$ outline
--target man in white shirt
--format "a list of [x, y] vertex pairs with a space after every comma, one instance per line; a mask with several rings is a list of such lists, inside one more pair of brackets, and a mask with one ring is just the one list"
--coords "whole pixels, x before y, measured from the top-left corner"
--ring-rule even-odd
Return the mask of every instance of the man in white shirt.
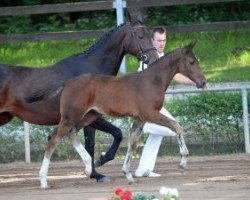
[[[143, 132], [145, 133], [149, 133], [149, 135], [146, 142], [144, 147], [142, 153], [138, 167], [135, 172], [135, 177], [158, 177], [162, 175], [153, 172], [154, 169], [157, 156], [161, 143], [163, 137], [166, 136], [172, 136], [176, 137], [177, 135], [176, 133], [169, 129], [169, 128], [152, 123], [146, 122], [143, 128]], [[165, 28], [155, 28], [152, 32], [152, 38], [153, 44], [161, 58], [164, 54], [164, 50], [166, 45], [166, 32]], [[175, 75], [173, 79], [177, 82], [183, 84], [194, 85], [195, 87], [195, 83], [187, 77], [179, 73]], [[173, 116], [164, 108], [163, 108], [159, 111], [166, 116], [174, 120], [175, 120]], [[142, 66], [142, 62], [141, 61], [138, 71], [140, 71], [148, 67], [147, 66], [147, 65]]]

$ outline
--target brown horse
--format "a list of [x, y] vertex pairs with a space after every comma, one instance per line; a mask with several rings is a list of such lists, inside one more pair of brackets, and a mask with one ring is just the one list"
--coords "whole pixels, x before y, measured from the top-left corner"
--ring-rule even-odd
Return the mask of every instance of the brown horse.
[[[60, 100], [60, 107], [61, 119], [57, 130], [49, 142], [46, 150], [45, 155], [41, 169], [42, 174], [41, 179], [41, 184], [47, 184], [46, 178], [51, 156], [63, 136], [71, 132], [76, 130], [80, 127], [88, 125], [100, 115], [99, 113], [117, 117], [132, 116], [135, 120], [131, 129], [127, 154], [123, 166], [123, 170], [127, 178], [130, 182], [134, 182], [130, 169], [130, 161], [134, 150], [141, 134], [143, 125], [146, 121], [168, 127], [176, 132], [180, 141], [182, 136], [182, 129], [179, 124], [175, 121], [166, 117], [159, 112], [163, 104], [164, 100], [165, 92], [173, 77], [177, 72], [185, 75], [195, 82], [198, 88], [203, 88], [206, 84], [206, 80], [198, 64], [196, 57], [192, 51], [194, 44], [191, 44], [183, 48], [180, 48], [169, 53], [164, 56], [151, 65], [144, 71], [127, 75], [120, 77], [115, 77], [104, 75], [85, 74], [80, 76], [57, 88], [56, 94], [63, 89]], [[86, 174], [91, 174], [91, 158], [83, 147], [75, 145], [84, 162], [86, 167]]]
[[[15, 116], [23, 120], [34, 124], [45, 125], [57, 125], [60, 120], [59, 104], [60, 94], [57, 95], [49, 101], [38, 101], [31, 104], [26, 101], [34, 101], [38, 99], [42, 100], [42, 96], [37, 95], [36, 91], [46, 88], [50, 88], [54, 83], [63, 83], [84, 73], [91, 73], [111, 75], [117, 75], [121, 62], [125, 54], [131, 54], [139, 59], [144, 59], [145, 62], [152, 62], [159, 58], [153, 46], [149, 29], [140, 21], [129, 15], [129, 21], [117, 27], [110, 31], [102, 37], [90, 48], [84, 52], [71, 56], [60, 61], [54, 65], [46, 68], [35, 68], [19, 66], [13, 66], [5, 64], [0, 64], [0, 125], [8, 123]], [[117, 149], [122, 139], [122, 135], [120, 130], [101, 117], [84, 129], [85, 135], [85, 144], [86, 148], [93, 158], [94, 154], [94, 130], [98, 129], [102, 131], [110, 133], [114, 138], [113, 143], [105, 155], [101, 157], [101, 164], [113, 159]], [[105, 176], [96, 172], [93, 165], [91, 177], [100, 182], [105, 181]], [[77, 136], [72, 133], [71, 138], [73, 143], [80, 142]]]

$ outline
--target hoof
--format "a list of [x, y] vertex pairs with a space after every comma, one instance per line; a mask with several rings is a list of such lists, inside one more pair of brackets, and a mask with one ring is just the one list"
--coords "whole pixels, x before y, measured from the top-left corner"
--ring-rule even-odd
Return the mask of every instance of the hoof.
[[125, 174], [128, 181], [128, 184], [132, 184], [134, 181], [134, 177], [133, 179], [132, 173], [128, 172], [130, 173]]
[[41, 191], [42, 190], [51, 189], [51, 186], [47, 186], [49, 185], [45, 186], [40, 186]]
[[104, 176], [106, 177], [103, 177], [97, 180], [97, 183], [110, 183], [111, 181], [108, 177]]
[[135, 182], [131, 181], [130, 181], [129, 180], [128, 185], [131, 185]]

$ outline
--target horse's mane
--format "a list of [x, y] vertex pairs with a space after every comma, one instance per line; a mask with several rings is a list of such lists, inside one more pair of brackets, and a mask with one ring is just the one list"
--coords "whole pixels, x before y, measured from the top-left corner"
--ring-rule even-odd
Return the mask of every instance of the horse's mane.
[[122, 27], [128, 23], [129, 22], [125, 22], [119, 25], [120, 26], [115, 27], [111, 30], [110, 30], [103, 35], [98, 39], [88, 48], [82, 52], [77, 53], [71, 56], [71, 57], [75, 57], [84, 55], [88, 55], [92, 50], [98, 48], [111, 34], [121, 27]]

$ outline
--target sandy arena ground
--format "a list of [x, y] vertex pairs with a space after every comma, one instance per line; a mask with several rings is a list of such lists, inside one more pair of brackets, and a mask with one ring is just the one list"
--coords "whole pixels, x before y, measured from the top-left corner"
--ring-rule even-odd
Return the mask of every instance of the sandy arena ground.
[[[178, 189], [180, 196], [182, 200], [250, 200], [250, 154], [238, 154], [236, 155], [196, 157], [189, 157], [187, 170], [183, 173], [179, 172], [177, 168], [179, 162], [179, 158], [173, 157], [159, 158], [156, 165], [156, 172], [163, 174], [160, 178], [136, 178], [136, 182], [132, 185], [128, 185], [125, 177], [122, 172], [122, 161], [115, 160], [98, 169], [99, 172], [103, 173], [112, 179], [112, 183], [103, 184], [99, 184], [84, 175], [81, 161], [65, 162], [51, 162], [48, 182], [52, 189], [43, 190], [39, 189], [39, 183], [38, 174], [41, 163], [31, 163], [33, 164], [20, 163], [0, 164], [0, 200], [60, 200], [64, 199], [77, 200], [102, 200], [110, 198], [116, 188], [121, 187], [125, 189], [130, 189], [136, 192], [141, 191], [159, 196], [158, 192], [161, 186], [166, 186]], [[134, 170], [138, 163], [138, 158], [132, 161], [132, 170]]]

